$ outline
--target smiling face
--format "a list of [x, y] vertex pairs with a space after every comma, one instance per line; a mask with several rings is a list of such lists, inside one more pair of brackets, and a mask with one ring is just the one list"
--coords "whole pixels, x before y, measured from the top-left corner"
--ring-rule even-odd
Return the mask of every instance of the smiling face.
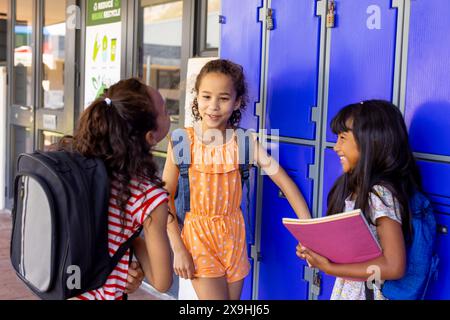
[[347, 131], [339, 133], [337, 142], [334, 147], [334, 151], [338, 154], [344, 172], [348, 173], [355, 169], [360, 158], [359, 148], [357, 144], [354, 136], [352, 130]]
[[218, 129], [223, 131], [227, 128], [229, 119], [234, 111], [239, 109], [241, 100], [236, 98], [236, 92], [231, 77], [221, 73], [212, 72], [207, 74], [202, 78], [197, 95], [198, 106], [198, 110], [202, 119], [202, 124], [203, 130], [212, 129]]

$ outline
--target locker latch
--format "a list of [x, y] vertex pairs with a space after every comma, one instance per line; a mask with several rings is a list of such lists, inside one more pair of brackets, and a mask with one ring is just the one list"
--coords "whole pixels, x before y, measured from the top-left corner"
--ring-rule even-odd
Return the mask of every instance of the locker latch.
[[273, 30], [274, 28], [274, 24], [273, 9], [269, 8], [267, 9], [266, 18], [266, 29], [269, 30]]
[[333, 0], [330, 1], [328, 5], [328, 10], [326, 18], [326, 27], [329, 28], [334, 28], [335, 26], [335, 1]]
[[321, 292], [321, 283], [322, 281], [319, 269], [315, 268], [311, 268], [305, 265], [304, 270], [304, 278], [309, 284], [309, 300], [316, 300], [320, 294]]
[[251, 256], [255, 262], [257, 262], [261, 261], [261, 254], [257, 249], [255, 245], [251, 245]]

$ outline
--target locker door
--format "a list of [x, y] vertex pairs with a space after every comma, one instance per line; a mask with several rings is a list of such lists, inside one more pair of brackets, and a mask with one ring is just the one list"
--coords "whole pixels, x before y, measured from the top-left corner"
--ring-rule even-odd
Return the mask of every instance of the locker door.
[[415, 152], [436, 154], [450, 156], [450, 91], [448, 87], [450, 68], [450, 41], [448, 41], [448, 32], [450, 28], [450, 20], [447, 15], [450, 9], [450, 2], [446, 0], [436, 0], [432, 1], [419, 0], [411, 2], [411, 9], [409, 39], [407, 79], [406, 86], [406, 101], [405, 118], [409, 131], [411, 144]]
[[[326, 216], [327, 206], [327, 197], [330, 191], [336, 180], [342, 173], [342, 168], [340, 163], [339, 158], [335, 152], [331, 149], [327, 148], [324, 154], [324, 170], [325, 174], [323, 178], [322, 216]], [[319, 300], [329, 300], [331, 295], [335, 280], [335, 277], [329, 276], [320, 271], [321, 279], [321, 291], [318, 297]]]
[[447, 181], [450, 181], [450, 164], [441, 163], [429, 161], [418, 161], [423, 181], [423, 187], [431, 202], [435, 213], [438, 225], [437, 246], [437, 251], [440, 260], [438, 270], [438, 275], [436, 279], [430, 283], [430, 287], [427, 296], [428, 299], [450, 299], [450, 240], [448, 232], [450, 225], [450, 186]]
[[438, 269], [438, 278], [430, 283], [426, 299], [435, 300], [450, 300], [450, 256], [448, 252], [450, 245], [450, 235], [447, 233], [450, 228], [450, 215], [437, 214], [436, 216], [438, 225], [437, 250], [440, 259]]
[[241, 122], [241, 127], [246, 128], [258, 129], [258, 120], [255, 114], [255, 103], [259, 102], [260, 98], [261, 51], [262, 35], [262, 25], [258, 20], [258, 16], [259, 8], [263, 6], [263, 0], [229, 1], [221, 1], [222, 10], [222, 14], [225, 18], [225, 22], [221, 28], [220, 58], [229, 59], [243, 66], [249, 89], [249, 102]]
[[[221, 1], [222, 13], [224, 20], [221, 29], [220, 57], [224, 59], [228, 59], [243, 66], [249, 91], [249, 99], [246, 110], [243, 115], [240, 126], [244, 128], [250, 128], [258, 131], [258, 119], [255, 113], [255, 106], [260, 100], [261, 55], [262, 33], [262, 23], [258, 21], [258, 16], [259, 8], [263, 6], [263, 0], [229, 1]], [[250, 257], [250, 262], [252, 267], [249, 275], [245, 278], [243, 290], [241, 298], [247, 300], [252, 299], [253, 273], [254, 261]], [[251, 192], [250, 217], [252, 220], [252, 226], [255, 226], [255, 218], [256, 180], [253, 172], [251, 179]], [[243, 208], [246, 209], [246, 204], [245, 193], [243, 193]], [[248, 244], [249, 248], [250, 254], [250, 244]]]
[[339, 158], [335, 152], [331, 149], [327, 148], [324, 155], [324, 172], [323, 185], [322, 212], [322, 216], [326, 216], [327, 206], [327, 198], [330, 191], [335, 182], [339, 176], [343, 173]]
[[391, 7], [392, 0], [364, 0], [352, 1], [336, 0], [336, 24], [330, 33], [331, 40], [330, 49], [330, 66], [327, 120], [327, 141], [332, 142], [336, 140], [329, 127], [329, 123], [339, 110], [347, 104], [375, 98], [388, 100], [392, 100], [395, 57], [396, 37], [397, 9]]
[[[297, 217], [286, 198], [280, 193], [279, 188], [266, 176], [264, 176], [261, 235], [261, 246], [260, 250], [261, 256], [259, 278], [259, 286], [258, 299], [297, 299], [304, 300], [308, 298], [308, 283], [304, 280], [304, 270], [305, 262], [297, 257], [295, 248], [298, 243], [295, 239], [282, 224], [282, 217]], [[314, 162], [314, 147], [303, 146], [285, 143], [279, 143], [280, 164], [299, 187], [310, 208], [312, 203], [313, 183], [308, 177], [308, 166]]]
[[266, 129], [280, 129], [280, 136], [315, 140], [315, 123], [311, 120], [313, 107], [317, 106], [317, 91], [319, 60], [320, 26], [320, 17], [315, 15], [316, 1], [279, 0], [272, 2], [274, 21], [274, 30], [269, 32], [269, 45], [267, 77]]

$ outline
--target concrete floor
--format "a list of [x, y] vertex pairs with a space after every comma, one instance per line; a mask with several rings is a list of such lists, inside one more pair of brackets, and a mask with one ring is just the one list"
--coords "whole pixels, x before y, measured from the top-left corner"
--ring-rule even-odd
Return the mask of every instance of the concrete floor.
[[[14, 270], [11, 265], [10, 258], [10, 245], [11, 223], [11, 217], [9, 213], [5, 211], [0, 211], [0, 300], [38, 300], [39, 298], [23, 284], [16, 275]], [[134, 293], [128, 296], [130, 300], [159, 300], [160, 298], [141, 289], [139, 289]]]

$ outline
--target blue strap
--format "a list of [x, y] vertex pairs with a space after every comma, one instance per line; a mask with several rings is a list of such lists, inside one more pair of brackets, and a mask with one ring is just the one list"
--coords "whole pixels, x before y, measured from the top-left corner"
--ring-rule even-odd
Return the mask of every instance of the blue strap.
[[[238, 131], [239, 160], [239, 166], [241, 177], [241, 183], [243, 190], [246, 189], [246, 212], [244, 216], [246, 231], [246, 240], [248, 244], [254, 244], [254, 230], [251, 218], [250, 207], [250, 180], [249, 182], [251, 164], [250, 163], [250, 136], [246, 134], [242, 134]], [[238, 128], [237, 130], [241, 130], [243, 129]], [[242, 157], [244, 160], [242, 164]]]
[[187, 131], [183, 129], [177, 129], [172, 132], [171, 138], [175, 163], [178, 167], [179, 171], [178, 187], [175, 196], [175, 204], [178, 220], [183, 225], [186, 212], [190, 211], [190, 196], [189, 173], [189, 168], [191, 163], [190, 140]]

